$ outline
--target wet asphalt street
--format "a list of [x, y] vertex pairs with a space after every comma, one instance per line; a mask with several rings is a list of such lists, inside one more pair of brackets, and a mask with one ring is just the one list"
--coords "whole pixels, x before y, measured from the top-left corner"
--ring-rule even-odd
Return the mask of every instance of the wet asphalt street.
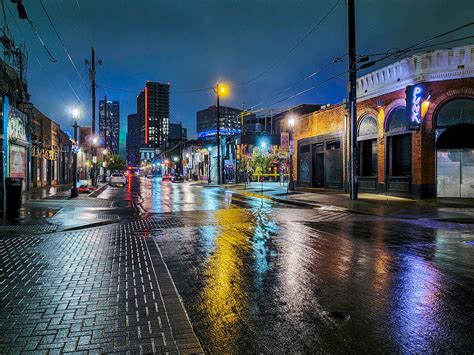
[[143, 199], [143, 207], [158, 224], [149, 231], [159, 246], [202, 346], [208, 352], [230, 353], [319, 352], [341, 353], [346, 352], [473, 352], [474, 342], [474, 226], [422, 220], [390, 219], [323, 210], [297, 208], [263, 199], [239, 195], [219, 188], [193, 186], [189, 183], [177, 184], [134, 177], [133, 183], [125, 189], [107, 189], [108, 198]]

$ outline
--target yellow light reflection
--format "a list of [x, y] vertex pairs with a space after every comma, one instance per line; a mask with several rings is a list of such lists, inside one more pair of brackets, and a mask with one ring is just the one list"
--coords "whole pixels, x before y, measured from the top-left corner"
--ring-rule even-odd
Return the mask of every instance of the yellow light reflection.
[[251, 238], [254, 228], [249, 220], [251, 215], [243, 209], [226, 209], [214, 211], [216, 220], [214, 251], [206, 266], [206, 283], [201, 294], [202, 304], [201, 302], [202, 311], [208, 313], [209, 319], [216, 320], [210, 323], [212, 336], [221, 340], [225, 337], [228, 342], [236, 338], [231, 332], [239, 328], [233, 326], [245, 318], [249, 310], [248, 292], [244, 289], [245, 281], [245, 273], [249, 266], [244, 264], [252, 261], [252, 251]]

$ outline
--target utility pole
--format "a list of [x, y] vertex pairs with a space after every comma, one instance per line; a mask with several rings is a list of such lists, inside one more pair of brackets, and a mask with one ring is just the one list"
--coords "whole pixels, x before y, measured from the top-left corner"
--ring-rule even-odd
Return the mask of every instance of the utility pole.
[[216, 87], [216, 97], [217, 101], [216, 110], [216, 121], [217, 126], [216, 133], [217, 155], [217, 171], [218, 177], [217, 182], [219, 186], [222, 182], [221, 177], [221, 170], [220, 143], [220, 105], [219, 88], [219, 84], [217, 84]]
[[[95, 52], [93, 47], [91, 47], [91, 61], [86, 59], [85, 62], [89, 67], [89, 78], [91, 82], [91, 90], [92, 112], [92, 124], [91, 128], [93, 139], [97, 137], [95, 135], [96, 131], [96, 112], [95, 108], [96, 100], [96, 95], [95, 91], [96, 87], [95, 78], [95, 63], [96, 65], [95, 56]], [[97, 159], [97, 149], [96, 144], [92, 144], [93, 164], [92, 172], [91, 177], [93, 186], [96, 186], [96, 172], [97, 166], [96, 162], [93, 161]], [[100, 65], [102, 64], [101, 59], [96, 62]]]
[[[108, 127], [107, 108], [107, 97], [105, 94], [104, 99], [104, 145], [105, 149], [108, 149], [109, 145], [108, 144]], [[111, 152], [112, 154], [114, 153], [112, 152]]]
[[357, 126], [356, 95], [356, 40], [355, 17], [355, 0], [348, 0], [347, 4], [348, 14], [348, 24], [349, 68], [349, 102], [350, 140], [350, 200], [358, 200], [357, 182], [358, 166]]

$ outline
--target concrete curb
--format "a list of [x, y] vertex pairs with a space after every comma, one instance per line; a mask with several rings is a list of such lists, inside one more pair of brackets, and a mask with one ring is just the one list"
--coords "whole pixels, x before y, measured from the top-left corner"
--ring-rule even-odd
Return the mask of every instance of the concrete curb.
[[105, 184], [99, 188], [86, 196], [91, 197], [95, 198], [99, 196], [109, 185], [108, 184]]
[[99, 221], [101, 222], [91, 223], [87, 224], [68, 228], [60, 230], [56, 232], [61, 232], [74, 231], [103, 226], [117, 223], [122, 221], [125, 219], [114, 219], [116, 220]]

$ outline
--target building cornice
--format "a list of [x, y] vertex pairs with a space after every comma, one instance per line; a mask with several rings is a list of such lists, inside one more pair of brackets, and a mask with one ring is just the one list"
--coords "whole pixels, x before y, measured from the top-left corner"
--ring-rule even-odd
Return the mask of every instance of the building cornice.
[[470, 78], [474, 77], [474, 45], [455, 47], [456, 48], [434, 50], [416, 54], [410, 57], [403, 59], [385, 67], [365, 75], [357, 79], [357, 86], [358, 100], [362, 101], [375, 97], [400, 90], [405, 89], [407, 85], [413, 85], [422, 82], [428, 82]]

